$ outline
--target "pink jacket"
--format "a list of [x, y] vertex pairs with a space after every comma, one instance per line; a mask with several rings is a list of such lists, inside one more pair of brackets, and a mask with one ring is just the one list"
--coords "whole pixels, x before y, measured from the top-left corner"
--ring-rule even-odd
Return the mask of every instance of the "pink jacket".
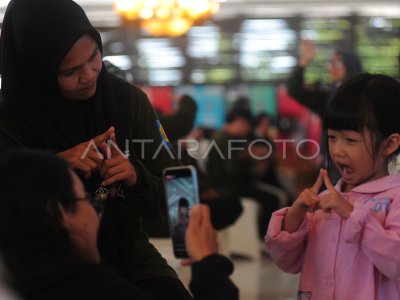
[[[282, 209], [274, 213], [271, 219], [266, 237], [266, 246], [275, 263], [283, 270], [290, 273], [296, 273], [301, 272], [299, 287], [298, 299], [325, 300], [335, 299], [340, 300], [400, 300], [400, 175], [393, 175], [384, 177], [374, 181], [360, 185], [350, 192], [342, 193], [343, 197], [353, 205], [354, 209], [347, 221], [342, 219], [334, 212], [325, 213], [321, 210], [306, 215], [297, 231], [290, 234], [281, 230], [282, 224], [287, 208]], [[340, 191], [341, 180], [335, 188]]]

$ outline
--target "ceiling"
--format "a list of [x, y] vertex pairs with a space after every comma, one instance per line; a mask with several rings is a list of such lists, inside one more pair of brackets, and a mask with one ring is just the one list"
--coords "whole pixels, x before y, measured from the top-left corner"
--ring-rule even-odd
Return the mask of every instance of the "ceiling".
[[[398, 0], [385, 0], [381, 1], [371, 0], [339, 0], [335, 1], [325, 0], [225, 0], [227, 1], [220, 0], [221, 3], [220, 10], [214, 18], [221, 19], [231, 18], [236, 16], [259, 17], [286, 17], [295, 15], [318, 16], [336, 16], [353, 14], [357, 14], [371, 16], [381, 16], [400, 17], [400, 4]], [[94, 25], [99, 26], [110, 26], [112, 27], [121, 25], [120, 17], [112, 10], [114, 0], [76, 0], [85, 10]], [[2, 20], [6, 6], [9, 0], [0, 0], [0, 20]]]

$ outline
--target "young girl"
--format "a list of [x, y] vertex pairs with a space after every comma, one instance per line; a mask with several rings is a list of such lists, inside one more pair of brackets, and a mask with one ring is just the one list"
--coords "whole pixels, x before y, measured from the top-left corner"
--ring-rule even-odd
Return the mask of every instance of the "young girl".
[[[324, 128], [328, 135], [329, 169], [340, 173], [341, 180], [333, 187], [326, 170], [322, 169], [314, 185], [310, 188], [303, 191], [291, 207], [282, 209], [274, 213], [270, 222], [266, 238], [266, 246], [273, 259], [282, 270], [291, 273], [301, 273], [298, 295], [298, 299], [324, 300], [335, 299], [345, 300], [364, 299], [379, 299], [383, 300], [400, 299], [400, 175], [388, 175], [388, 164], [395, 159], [400, 150], [400, 123], [398, 115], [400, 111], [400, 82], [383, 75], [360, 74], [341, 86], [334, 96], [325, 115]], [[323, 183], [328, 189], [318, 195], [317, 193]]]

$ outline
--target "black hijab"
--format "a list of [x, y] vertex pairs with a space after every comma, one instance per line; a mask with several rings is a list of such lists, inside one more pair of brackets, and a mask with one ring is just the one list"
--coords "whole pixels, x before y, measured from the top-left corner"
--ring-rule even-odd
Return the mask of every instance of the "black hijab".
[[115, 79], [103, 66], [98, 79], [96, 93], [91, 99], [80, 101], [71, 101], [63, 98], [58, 89], [57, 80], [58, 70], [62, 60], [75, 43], [85, 34], [90, 35], [96, 42], [101, 52], [102, 46], [100, 34], [90, 23], [82, 8], [72, 0], [12, 0], [8, 5], [4, 18], [0, 43], [0, 69], [2, 80], [2, 92], [7, 108], [14, 117], [9, 120], [10, 125], [21, 137], [26, 145], [31, 147], [48, 149], [58, 152], [71, 148], [78, 144], [89, 140], [105, 131], [111, 126], [115, 126], [119, 145], [123, 145], [123, 140], [129, 138], [129, 134], [122, 125], [124, 121], [129, 123], [129, 105], [128, 101], [122, 102], [128, 97], [118, 97], [112, 83]]
[[346, 73], [345, 80], [347, 80], [361, 73], [362, 73], [362, 67], [360, 59], [358, 55], [352, 52], [348, 51], [337, 51], [336, 54], [340, 56], [342, 59], [344, 66], [345, 64]]
[[[124, 150], [125, 140], [133, 138], [132, 117], [133, 105], [131, 101], [133, 97], [139, 97], [139, 90], [107, 72], [103, 65], [97, 81], [97, 91], [91, 99], [80, 101], [71, 101], [64, 98], [58, 90], [57, 77], [59, 66], [65, 56], [76, 42], [85, 34], [91, 35], [102, 51], [100, 35], [90, 23], [82, 8], [72, 0], [11, 0], [5, 13], [0, 42], [0, 70], [2, 78], [2, 92], [4, 99], [1, 115], [2, 126], [15, 133], [24, 147], [50, 150], [57, 152], [72, 148], [78, 144], [87, 141], [104, 132], [111, 126], [115, 127], [118, 146]], [[117, 197], [106, 202], [106, 209], [101, 224], [99, 236], [99, 245], [102, 257], [112, 267], [127, 276], [133, 263], [132, 253], [134, 236], [130, 230], [137, 227], [130, 223], [136, 222], [125, 208], [125, 201]], [[82, 178], [88, 192], [94, 193], [102, 180], [97, 172], [88, 180]], [[136, 158], [131, 147], [131, 161]]]

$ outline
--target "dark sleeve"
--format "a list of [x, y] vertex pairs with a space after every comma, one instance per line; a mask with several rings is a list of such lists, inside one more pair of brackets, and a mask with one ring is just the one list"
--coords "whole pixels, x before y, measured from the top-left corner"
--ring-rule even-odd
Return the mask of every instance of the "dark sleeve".
[[128, 205], [132, 207], [133, 211], [138, 215], [149, 218], [156, 219], [161, 217], [165, 211], [165, 200], [162, 179], [162, 172], [164, 168], [175, 165], [179, 163], [177, 156], [168, 139], [164, 133], [161, 124], [146, 95], [138, 89], [134, 87], [135, 96], [132, 105], [133, 122], [132, 127], [132, 143], [131, 160], [135, 168], [138, 178], [137, 184], [132, 188], [128, 188]]
[[0, 156], [4, 154], [7, 150], [17, 148], [21, 148], [24, 146], [23, 145], [16, 134], [9, 130], [3, 129], [5, 128], [0, 128]]
[[6, 124], [7, 119], [10, 115], [9, 111], [6, 110], [4, 106], [4, 101], [3, 103], [1, 99], [0, 102], [0, 157], [8, 150], [16, 148], [20, 148], [24, 147], [21, 137], [14, 131], [8, 126]]
[[192, 279], [190, 283], [190, 288], [196, 300], [222, 300], [220, 299], [228, 300], [239, 299], [239, 290], [228, 277], [232, 274], [234, 268], [232, 262], [227, 258], [217, 254], [216, 254], [205, 257], [202, 261], [192, 264]]
[[[104, 286], [103, 287], [103, 292], [101, 292], [101, 288], [97, 299], [121, 299], [131, 300], [135, 299], [140, 300], [151, 300], [154, 298], [145, 291], [131, 283], [123, 278], [118, 277], [114, 276], [107, 279], [103, 282]], [[93, 290], [99, 289], [99, 281], [93, 286]]]
[[[73, 291], [57, 291], [67, 295], [64, 295], [63, 299], [93, 299], [104, 300], [109, 299], [132, 300], [151, 300], [154, 298], [144, 290], [113, 272], [105, 268], [98, 266], [100, 267], [95, 267], [89, 268], [71, 280], [71, 285], [63, 287]], [[78, 298], [76, 295], [78, 290], [80, 294]], [[69, 294], [69, 297], [65, 297]]]
[[177, 140], [185, 136], [190, 132], [193, 127], [197, 110], [197, 106], [194, 100], [189, 96], [185, 95], [179, 102], [179, 106], [177, 110], [173, 114], [169, 115], [160, 115], [160, 120], [169, 138], [173, 141]]
[[320, 89], [314, 90], [309, 90], [304, 87], [304, 67], [297, 66], [293, 71], [290, 76], [288, 80], [287, 85], [288, 94], [300, 103], [316, 113], [322, 118], [323, 118], [329, 96], [329, 92]]
[[205, 199], [201, 199], [201, 203], [208, 205], [210, 209], [211, 217], [211, 222], [214, 228], [218, 230], [225, 228], [234, 223], [242, 213], [243, 209], [242, 205], [238, 196], [232, 196], [228, 197], [221, 196]]

